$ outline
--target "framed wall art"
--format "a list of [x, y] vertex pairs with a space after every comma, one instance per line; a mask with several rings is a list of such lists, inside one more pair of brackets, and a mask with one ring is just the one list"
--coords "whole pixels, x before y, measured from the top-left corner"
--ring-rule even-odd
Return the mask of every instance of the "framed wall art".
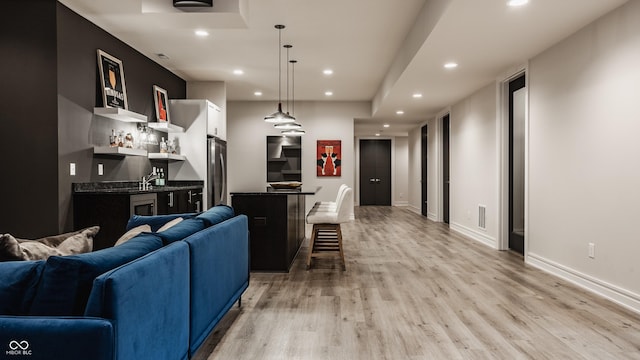
[[341, 176], [341, 170], [342, 166], [341, 161], [341, 140], [317, 140], [317, 177], [337, 177]]
[[156, 118], [157, 122], [169, 122], [168, 96], [166, 90], [156, 85], [153, 86], [154, 102], [155, 106]]
[[99, 49], [98, 48], [97, 52], [100, 81], [102, 92], [103, 106], [106, 107], [128, 109], [126, 89], [122, 62], [116, 58]]

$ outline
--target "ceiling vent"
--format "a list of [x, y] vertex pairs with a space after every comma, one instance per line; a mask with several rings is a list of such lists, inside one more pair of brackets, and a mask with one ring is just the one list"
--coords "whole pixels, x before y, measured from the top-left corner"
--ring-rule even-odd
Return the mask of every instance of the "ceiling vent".
[[173, 6], [176, 7], [212, 7], [213, 5], [213, 0], [173, 0]]

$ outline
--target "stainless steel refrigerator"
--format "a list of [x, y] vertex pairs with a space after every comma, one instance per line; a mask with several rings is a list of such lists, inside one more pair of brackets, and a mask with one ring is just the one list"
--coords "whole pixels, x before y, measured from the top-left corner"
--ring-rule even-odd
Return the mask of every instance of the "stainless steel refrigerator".
[[208, 137], [208, 165], [207, 174], [208, 200], [207, 204], [210, 207], [220, 204], [227, 204], [227, 179], [226, 174], [227, 170], [226, 163], [226, 142], [215, 137]]

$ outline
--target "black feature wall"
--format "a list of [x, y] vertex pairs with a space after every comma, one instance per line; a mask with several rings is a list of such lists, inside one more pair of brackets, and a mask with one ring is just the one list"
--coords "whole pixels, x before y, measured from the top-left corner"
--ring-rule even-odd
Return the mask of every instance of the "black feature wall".
[[28, 1], [4, 1], [0, 16], [0, 148], [3, 164], [0, 179], [0, 187], [3, 211], [0, 220], [0, 233], [11, 233], [19, 237], [35, 236], [42, 230], [54, 232], [58, 230], [58, 188], [57, 168], [58, 164], [57, 111], [56, 85], [57, 81], [56, 38], [56, 2], [49, 0], [34, 0]]
[[[0, 233], [11, 233], [18, 237], [33, 238], [73, 230], [73, 222], [71, 186], [75, 182], [112, 181], [136, 180], [150, 172], [152, 166], [166, 167], [166, 163], [149, 161], [146, 157], [128, 157], [120, 158], [93, 156], [93, 147], [107, 145], [111, 129], [135, 133], [136, 125], [94, 116], [92, 108], [102, 106], [97, 67], [97, 48], [121, 60], [123, 64], [129, 109], [154, 119], [152, 88], [154, 84], [166, 89], [170, 98], [186, 98], [186, 82], [176, 75], [54, 0], [8, 1], [0, 16], [0, 62], [3, 78], [8, 79], [3, 85], [0, 118], [0, 135], [6, 139], [0, 142], [7, 164], [3, 173], [0, 191], [9, 216], [0, 216]], [[70, 176], [69, 163], [76, 163], [76, 176]], [[104, 165], [104, 175], [99, 176], [96, 169], [99, 163]], [[167, 135], [158, 132], [158, 137]]]

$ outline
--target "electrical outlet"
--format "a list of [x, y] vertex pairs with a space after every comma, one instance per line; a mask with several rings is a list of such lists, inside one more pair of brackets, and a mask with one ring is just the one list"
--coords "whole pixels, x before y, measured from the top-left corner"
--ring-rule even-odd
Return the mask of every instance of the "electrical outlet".
[[589, 243], [588, 246], [588, 254], [589, 258], [595, 258], [595, 244], [593, 243]]
[[104, 175], [104, 167], [102, 163], [99, 163], [98, 166], [98, 175], [100, 176]]
[[69, 172], [70, 170], [70, 176], [75, 176], [76, 174], [76, 164], [74, 163], [70, 163]]

